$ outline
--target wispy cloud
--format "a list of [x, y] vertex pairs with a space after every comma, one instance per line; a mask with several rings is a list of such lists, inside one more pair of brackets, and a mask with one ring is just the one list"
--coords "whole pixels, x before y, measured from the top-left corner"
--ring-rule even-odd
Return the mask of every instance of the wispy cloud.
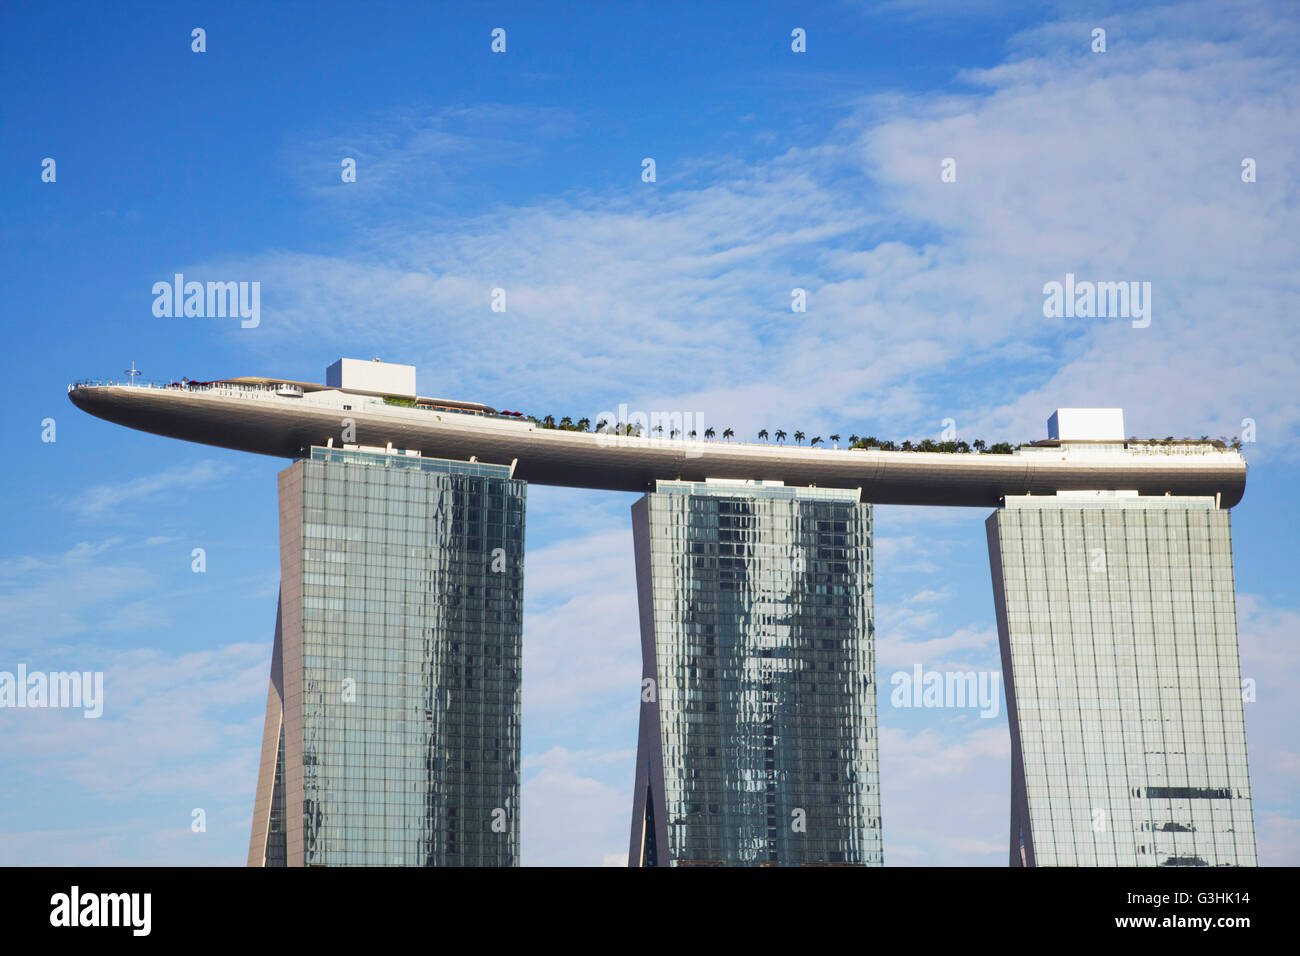
[[[123, 482], [91, 486], [65, 502], [67, 506], [84, 518], [102, 518], [112, 516], [122, 505], [147, 499], [153, 499], [171, 492], [192, 490], [208, 486], [229, 474], [233, 469], [230, 464], [210, 460], [188, 465], [177, 465], [152, 475], [143, 476]], [[155, 541], [162, 540], [161, 536], [155, 536]]]
[[[405, 346], [433, 335], [438, 344], [415, 356], [428, 388], [538, 410], [589, 415], [624, 400], [641, 406], [695, 409], [745, 435], [761, 427], [936, 435], [945, 416], [988, 439], [1040, 437], [1047, 412], [1058, 405], [1126, 405], [1137, 433], [1238, 434], [1244, 416], [1267, 422], [1273, 453], [1296, 454], [1300, 407], [1293, 391], [1300, 338], [1285, 317], [1300, 303], [1290, 270], [1299, 250], [1295, 195], [1285, 184], [1300, 155], [1293, 136], [1297, 67], [1273, 57], [1271, 40], [1232, 39], [1208, 43], [1184, 30], [1156, 35], [1131, 13], [1128, 40], [1103, 56], [1041, 47], [966, 77], [976, 92], [938, 97], [883, 95], [863, 99], [818, 140], [757, 162], [698, 161], [651, 186], [537, 201], [436, 222], [394, 221], [331, 253], [268, 253], [245, 270], [265, 277], [264, 348], [311, 339], [332, 348], [360, 340]], [[1041, 286], [1069, 272], [1106, 279], [1142, 279], [1154, 286], [1152, 326], [1044, 319]], [[1254, 185], [1241, 183], [1238, 164], [1250, 154], [1267, 170]], [[791, 313], [791, 289], [808, 289], [808, 312]], [[940, 161], [956, 158], [958, 182], [940, 182]], [[492, 288], [507, 290], [508, 312], [489, 311]], [[1191, 393], [1176, 386], [1191, 378], [1205, 387]]]
[[[535, 757], [526, 758], [523, 794], [522, 854], [525, 865], [533, 866], [573, 864], [590, 866], [626, 865], [626, 850], [631, 818], [631, 788], [636, 751], [597, 752], [593, 751], [572, 752], [557, 746]], [[622, 786], [613, 786], [588, 775], [594, 770], [605, 775], [612, 764], [621, 768]]]
[[[284, 161], [305, 192], [338, 204], [343, 212], [372, 217], [379, 206], [393, 206], [407, 211], [436, 209], [463, 188], [467, 176], [518, 168], [518, 164], [572, 137], [579, 123], [576, 113], [565, 107], [495, 103], [481, 103], [439, 107], [408, 105], [391, 109], [341, 133], [335, 130], [323, 135], [304, 134], [284, 150]], [[355, 160], [355, 182], [344, 183], [341, 175], [343, 158]]]
[[886, 865], [1006, 865], [1008, 843], [1007, 822], [1010, 746], [1005, 726], [954, 727], [911, 731], [883, 726], [879, 733], [882, 789], [882, 821], [886, 834]]

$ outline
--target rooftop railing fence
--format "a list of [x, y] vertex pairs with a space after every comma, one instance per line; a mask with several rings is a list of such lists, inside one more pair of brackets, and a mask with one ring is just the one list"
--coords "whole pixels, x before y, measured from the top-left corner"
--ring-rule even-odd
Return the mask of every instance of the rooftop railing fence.
[[[198, 392], [217, 391], [235, 393], [257, 398], [283, 398], [281, 391], [289, 383], [273, 384], [180, 381], [171, 383], [152, 381], [124, 381], [112, 379], [83, 379], [69, 385], [68, 389], [109, 386]], [[1017, 446], [1004, 443], [989, 447], [952, 442], [923, 442], [915, 445], [905, 441], [901, 446], [891, 442], [885, 443], [869, 438], [849, 443], [848, 449], [878, 450], [914, 452], [918, 451], [1010, 454], [1018, 448], [1040, 453], [1051, 452], [1055, 449], [1035, 447], [1035, 443], [1023, 443]], [[1132, 452], [1147, 454], [1166, 453], [1196, 454], [1239, 449], [1240, 441], [1213, 440], [1188, 438], [1142, 439], [1130, 438], [1114, 443]], [[544, 430], [577, 430], [559, 428], [533, 416], [521, 416], [427, 404], [416, 404], [414, 400], [383, 397], [382, 402], [386, 407], [414, 409], [429, 412], [474, 415], [514, 422], [526, 422]], [[379, 396], [356, 396], [362, 399], [380, 400]], [[741, 441], [736, 444], [768, 444]], [[654, 436], [639, 434], [635, 437], [650, 438]]]

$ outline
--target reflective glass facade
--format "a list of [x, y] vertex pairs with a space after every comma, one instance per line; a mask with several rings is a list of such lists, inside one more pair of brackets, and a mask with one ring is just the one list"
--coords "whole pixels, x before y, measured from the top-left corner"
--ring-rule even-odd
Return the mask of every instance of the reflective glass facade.
[[1254, 865], [1256, 860], [1236, 626], [1229, 514], [1209, 498], [1127, 498], [1013, 497], [986, 522], [1012, 738], [1011, 865], [1155, 866]]
[[644, 673], [636, 787], [629, 862], [633, 865], [863, 865], [882, 863], [871, 562], [871, 505], [859, 502], [857, 491], [662, 481], [633, 507]]
[[283, 782], [284, 760], [284, 734], [282, 725], [278, 736], [271, 807], [266, 829], [264, 867], [286, 867], [288, 863], [285, 830], [284, 826], [285, 802]]
[[265, 788], [270, 817], [260, 832], [256, 813], [253, 838], [266, 831], [266, 865], [274, 865], [282, 853], [288, 865], [517, 866], [519, 854], [520, 704], [525, 483], [509, 478], [509, 467], [313, 447], [311, 456], [281, 473], [283, 719], [275, 785]]

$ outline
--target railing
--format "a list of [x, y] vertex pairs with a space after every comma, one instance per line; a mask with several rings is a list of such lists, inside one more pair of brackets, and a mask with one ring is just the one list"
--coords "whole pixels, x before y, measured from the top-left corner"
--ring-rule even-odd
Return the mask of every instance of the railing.
[[414, 409], [427, 412], [470, 415], [516, 422], [530, 422], [528, 418], [475, 409], [465, 409], [425, 404], [417, 404], [412, 400], [384, 397], [383, 402], [387, 407]]
[[269, 385], [234, 383], [188, 383], [130, 382], [111, 380], [92, 380], [88, 379], [76, 382], [68, 386], [69, 392], [76, 388], [87, 387], [102, 387], [106, 386], [194, 393], [210, 392], [251, 399], [301, 402], [301, 396], [290, 397], [279, 393], [277, 385]]
[[511, 466], [484, 462], [468, 462], [384, 452], [375, 452], [358, 449], [343, 449], [312, 445], [310, 451], [310, 459], [314, 461], [347, 462], [395, 468], [405, 468], [451, 474], [463, 474], [475, 476], [509, 478], [512, 471]]
[[[76, 388], [108, 386], [198, 392], [210, 391], [239, 394], [245, 397], [256, 398], [289, 399], [278, 391], [287, 383], [266, 385], [247, 383], [172, 383], [86, 379], [68, 385], [69, 392]], [[1177, 439], [1170, 444], [1158, 439], [1137, 440], [1127, 439], [1114, 444], [1122, 445], [1126, 454], [1152, 456], [1176, 455], [1192, 456], [1234, 450], [1194, 439]], [[540, 430], [566, 431], [558, 428], [549, 428], [537, 419], [475, 410], [416, 404], [374, 396], [354, 396], [341, 392], [345, 396], [357, 401], [379, 404], [386, 408], [412, 409], [427, 412], [470, 415], [531, 425]], [[1023, 453], [1059, 456], [1063, 448], [1022, 445], [1015, 451]], [[641, 435], [626, 436], [597, 431], [579, 433], [621, 438], [633, 437], [662, 441], [662, 436]], [[1090, 449], [1084, 445], [1074, 445], [1067, 450], [1069, 457], [1086, 458]], [[770, 443], [738, 441], [734, 445], [770, 448]], [[705, 444], [697, 439], [669, 439], [669, 440]], [[930, 453], [949, 453], [935, 448]], [[990, 454], [972, 451], [963, 454]], [[909, 452], [921, 451], [913, 447]], [[814, 446], [796, 446], [810, 449]], [[839, 450], [856, 450], [848, 447]], [[890, 451], [905, 451], [895, 448]]]
[[[123, 387], [193, 392], [219, 392], [261, 399], [268, 398], [279, 399], [291, 397], [280, 391], [287, 383], [265, 385], [250, 383], [217, 383], [130, 381], [87, 379], [76, 381], [68, 386], [68, 391], [83, 387]], [[477, 410], [415, 404], [413, 400], [392, 400], [369, 395], [354, 395], [338, 389], [345, 399], [382, 405], [387, 408], [413, 409], [425, 412], [471, 415], [513, 422], [529, 423], [531, 419]], [[307, 396], [297, 393], [291, 399], [296, 401]]]
[[195, 391], [224, 390], [259, 391], [273, 392], [279, 386], [236, 383], [161, 382], [147, 381], [126, 381], [95, 379], [87, 379], [74, 382], [68, 386], [69, 390], [82, 387], [101, 387], [105, 386]]

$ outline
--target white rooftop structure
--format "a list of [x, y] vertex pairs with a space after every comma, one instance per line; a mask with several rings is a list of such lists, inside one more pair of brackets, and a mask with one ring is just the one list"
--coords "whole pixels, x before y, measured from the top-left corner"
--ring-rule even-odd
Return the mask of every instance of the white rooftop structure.
[[1082, 408], [1055, 410], [1048, 420], [1048, 439], [1068, 441], [1125, 441], [1124, 431], [1123, 410], [1119, 408]]
[[386, 363], [377, 358], [369, 361], [359, 359], [341, 358], [326, 369], [326, 383], [327, 387], [383, 393], [396, 396], [416, 397], [416, 371], [413, 365]]

